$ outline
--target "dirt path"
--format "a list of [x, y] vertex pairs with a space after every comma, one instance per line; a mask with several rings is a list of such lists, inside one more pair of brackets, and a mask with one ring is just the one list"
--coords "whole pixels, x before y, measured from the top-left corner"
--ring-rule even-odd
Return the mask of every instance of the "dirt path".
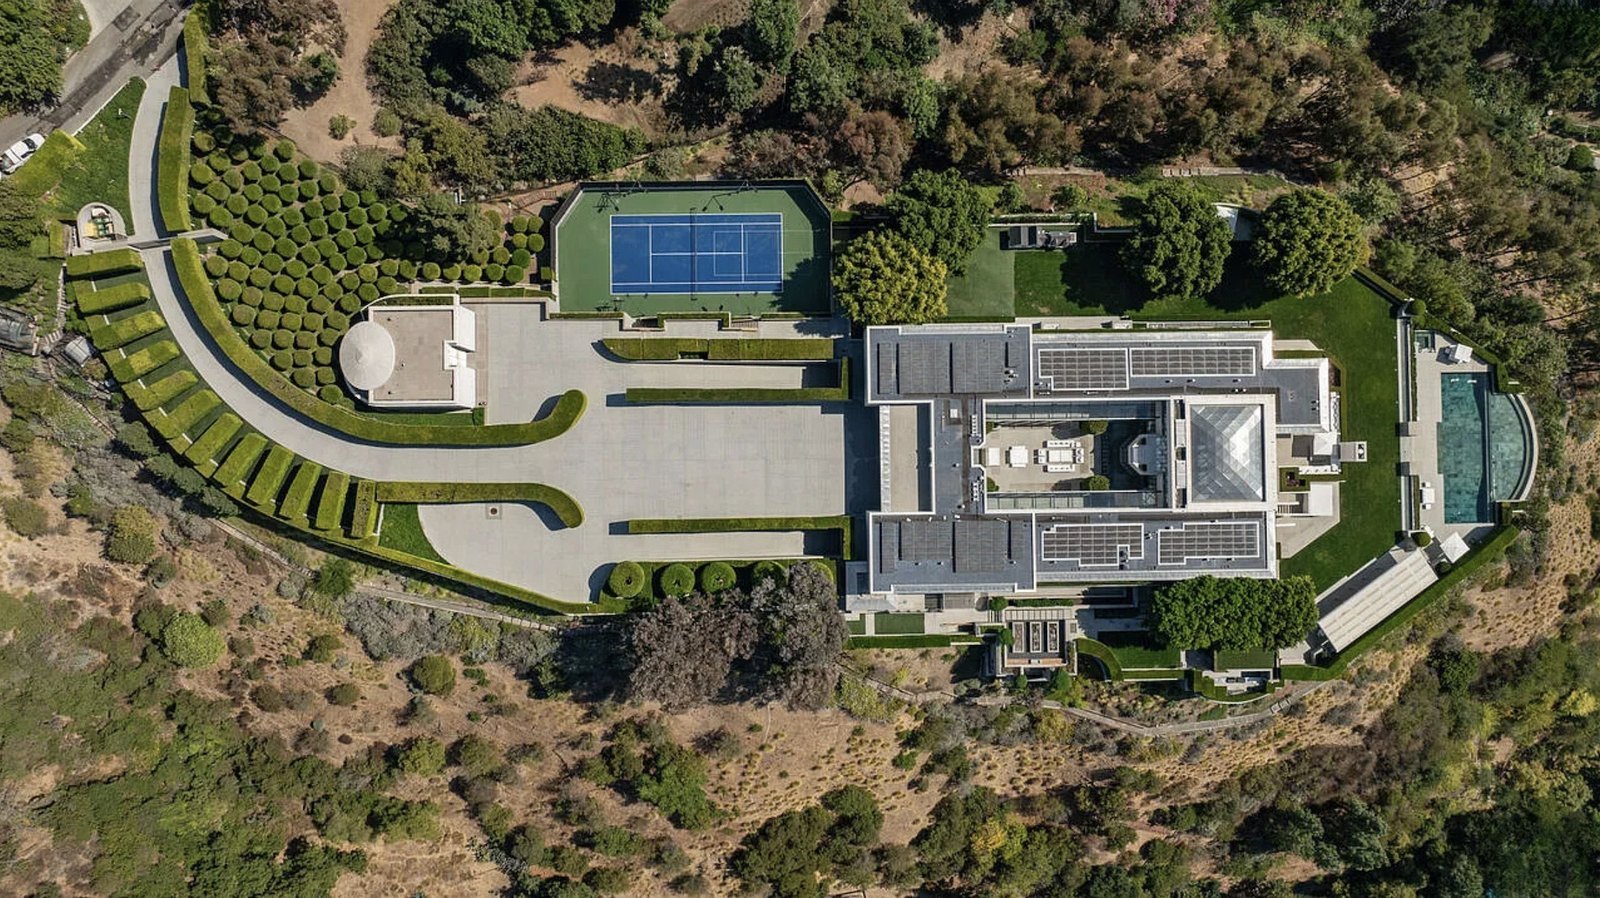
[[[379, 137], [370, 129], [378, 104], [368, 87], [366, 75], [366, 57], [377, 27], [394, 0], [336, 0], [347, 32], [347, 39], [339, 61], [339, 78], [326, 95], [309, 107], [291, 109], [280, 128], [281, 132], [294, 140], [303, 153], [320, 161], [335, 161], [343, 148], [357, 144], [398, 147], [397, 139]], [[357, 125], [344, 140], [335, 140], [329, 133], [329, 120], [341, 112], [355, 120]]]

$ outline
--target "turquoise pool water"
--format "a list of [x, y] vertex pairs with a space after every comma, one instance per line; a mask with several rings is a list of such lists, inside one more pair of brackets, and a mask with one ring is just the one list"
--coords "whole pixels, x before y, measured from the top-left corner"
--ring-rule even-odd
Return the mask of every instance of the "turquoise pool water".
[[1493, 521], [1492, 504], [1514, 496], [1525, 478], [1532, 451], [1531, 435], [1518, 407], [1510, 396], [1492, 391], [1488, 373], [1450, 373], [1441, 375], [1442, 419], [1438, 426], [1438, 462], [1440, 470], [1444, 519], [1446, 523], [1472, 523]]

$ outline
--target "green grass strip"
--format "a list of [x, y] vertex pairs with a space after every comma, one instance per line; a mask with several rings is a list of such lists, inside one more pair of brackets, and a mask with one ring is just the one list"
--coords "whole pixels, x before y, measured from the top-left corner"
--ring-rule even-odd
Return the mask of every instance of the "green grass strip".
[[1237, 651], [1219, 650], [1214, 653], [1213, 669], [1217, 671], [1275, 669], [1277, 666], [1277, 652], [1272, 650], [1252, 650]]
[[170, 233], [181, 233], [193, 230], [188, 193], [191, 143], [194, 123], [194, 111], [189, 98], [189, 91], [181, 86], [173, 85], [163, 115], [158, 143], [157, 180], [158, 205], [163, 228]]
[[168, 403], [199, 382], [198, 376], [191, 370], [183, 369], [168, 374], [149, 386], [140, 381], [125, 384], [123, 389], [130, 401], [140, 410], [146, 412]]
[[376, 482], [368, 480], [358, 480], [356, 486], [355, 497], [352, 507], [350, 534], [353, 539], [364, 540], [371, 536], [375, 528], [378, 505], [376, 497]]
[[354, 438], [383, 444], [446, 446], [504, 446], [525, 445], [551, 439], [569, 430], [581, 417], [587, 408], [587, 398], [577, 389], [563, 393], [548, 416], [526, 423], [476, 426], [429, 426], [386, 423], [326, 403], [290, 382], [244, 342], [217, 301], [203, 267], [196, 243], [186, 237], [171, 241], [172, 257], [182, 287], [202, 325], [237, 368], [279, 401], [310, 420]]
[[977, 644], [982, 641], [974, 638], [947, 634], [927, 634], [923, 635], [877, 636], [850, 636], [846, 643], [846, 649], [906, 649], [940, 647]]
[[103, 314], [137, 305], [153, 298], [149, 288], [145, 283], [131, 282], [114, 285], [105, 289], [95, 290], [87, 289], [85, 284], [75, 282], [71, 284], [80, 313], [84, 316]]
[[115, 379], [121, 383], [131, 382], [181, 357], [181, 352], [174, 341], [167, 339], [147, 346], [129, 355], [125, 355], [120, 352], [113, 356], [107, 356], [108, 367]]
[[563, 491], [543, 484], [527, 483], [449, 483], [385, 481], [377, 485], [377, 500], [384, 503], [427, 504], [443, 504], [497, 502], [531, 502], [546, 505], [567, 527], [578, 527], [583, 521], [583, 512], [578, 503]]
[[303, 527], [314, 491], [322, 472], [321, 466], [313, 462], [303, 461], [296, 470], [278, 512], [280, 518]]
[[98, 277], [144, 270], [142, 259], [134, 249], [123, 248], [89, 254], [69, 256], [65, 264], [67, 277]]
[[226, 412], [215, 419], [199, 438], [184, 450], [183, 454], [203, 475], [210, 476], [217, 468], [221, 454], [242, 427], [242, 421], [231, 412]]
[[256, 463], [266, 449], [268, 440], [259, 433], [251, 432], [240, 439], [228, 454], [225, 461], [217, 468], [214, 478], [229, 496], [240, 498], [244, 495], [246, 482]]
[[158, 311], [146, 310], [118, 320], [103, 323], [91, 328], [90, 339], [102, 352], [121, 347], [141, 338], [165, 329], [167, 325]]
[[270, 449], [265, 460], [252, 481], [246, 496], [247, 502], [262, 508], [272, 508], [295, 457], [292, 451], [280, 445], [274, 444]]
[[180, 438], [206, 415], [221, 404], [219, 397], [209, 389], [202, 389], [191, 393], [175, 408], [169, 412], [164, 409], [147, 417], [151, 427], [169, 443]]
[[349, 475], [338, 471], [331, 471], [325, 477], [314, 517], [313, 527], [318, 530], [333, 530], [339, 527], [349, 491]]

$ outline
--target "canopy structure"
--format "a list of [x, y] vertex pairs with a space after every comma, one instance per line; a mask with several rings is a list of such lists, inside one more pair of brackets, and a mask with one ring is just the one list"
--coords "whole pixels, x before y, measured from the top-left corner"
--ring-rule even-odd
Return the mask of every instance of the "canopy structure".
[[389, 380], [395, 369], [396, 349], [392, 335], [380, 324], [371, 320], [355, 323], [342, 339], [339, 354], [340, 370], [347, 384], [355, 390], [366, 391], [375, 390]]

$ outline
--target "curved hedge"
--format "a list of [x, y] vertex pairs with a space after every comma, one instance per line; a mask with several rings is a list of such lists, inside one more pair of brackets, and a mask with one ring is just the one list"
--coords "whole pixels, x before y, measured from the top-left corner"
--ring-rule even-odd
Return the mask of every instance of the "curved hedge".
[[357, 439], [386, 444], [456, 446], [502, 446], [525, 445], [551, 439], [569, 430], [585, 412], [588, 400], [580, 390], [569, 390], [560, 397], [549, 415], [526, 423], [466, 427], [443, 425], [405, 425], [379, 421], [327, 403], [290, 383], [244, 342], [219, 304], [204, 271], [198, 248], [191, 238], [176, 238], [171, 242], [172, 258], [181, 286], [198, 319], [235, 367], [289, 408], [315, 422]]
[[572, 497], [559, 489], [542, 484], [530, 483], [452, 483], [389, 481], [379, 483], [377, 497], [380, 502], [415, 504], [443, 504], [497, 502], [537, 503], [545, 505], [568, 527], [579, 527], [584, 520], [582, 509]]
[[194, 229], [189, 209], [188, 185], [189, 181], [190, 151], [194, 121], [194, 112], [187, 89], [176, 85], [171, 88], [163, 117], [158, 141], [157, 188], [159, 210], [164, 230], [175, 233], [184, 232]]

